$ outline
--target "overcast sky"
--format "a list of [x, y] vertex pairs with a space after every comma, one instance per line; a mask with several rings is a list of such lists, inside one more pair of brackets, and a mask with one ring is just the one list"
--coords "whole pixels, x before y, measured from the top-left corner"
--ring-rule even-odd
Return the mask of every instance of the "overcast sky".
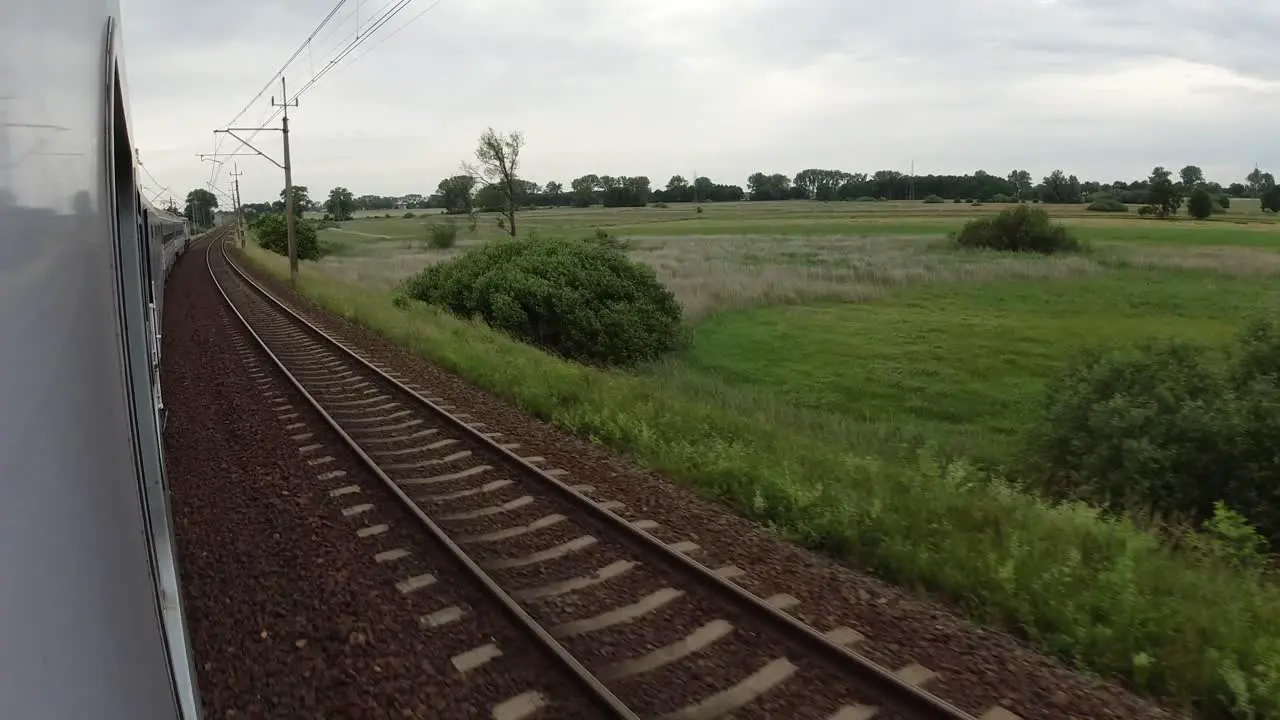
[[[472, 150], [485, 126], [526, 133], [522, 175], [537, 182], [570, 180], [583, 174], [646, 175], [659, 187], [676, 173], [743, 185], [752, 171], [793, 173], [811, 167], [866, 171], [915, 167], [917, 174], [1028, 169], [1037, 179], [1058, 167], [1085, 178], [1109, 181], [1145, 176], [1154, 165], [1200, 164], [1210, 178], [1227, 183], [1242, 178], [1255, 164], [1280, 172], [1280, 71], [1272, 49], [1280, 33], [1280, 4], [1262, 0], [970, 0], [445, 0], [394, 34], [435, 0], [416, 0], [304, 94], [290, 118], [295, 180], [321, 199], [336, 184], [360, 194], [430, 193]], [[136, 143], [147, 170], [177, 198], [208, 181], [214, 166], [195, 157], [214, 148], [213, 130], [235, 117], [333, 8], [335, 0], [121, 0]], [[285, 73], [291, 88], [300, 88], [355, 36], [356, 14], [365, 26], [390, 0], [349, 0]], [[238, 157], [244, 201], [269, 200], [283, 185], [282, 172], [261, 157]], [[236, 124], [256, 125], [271, 112], [268, 95], [264, 94]], [[259, 148], [280, 159], [279, 132], [259, 135]]]

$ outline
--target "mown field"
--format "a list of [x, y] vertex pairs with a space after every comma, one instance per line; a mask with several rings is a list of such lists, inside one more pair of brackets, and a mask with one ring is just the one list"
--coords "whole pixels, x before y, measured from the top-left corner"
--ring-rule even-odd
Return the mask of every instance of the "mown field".
[[[956, 251], [944, 234], [1000, 205], [794, 202], [708, 205], [700, 216], [690, 207], [530, 211], [519, 216], [521, 233], [591, 234], [597, 226], [629, 241], [631, 257], [650, 265], [684, 304], [692, 343], [677, 355], [635, 373], [608, 372], [571, 365], [430, 308], [395, 309], [390, 302], [399, 280], [499, 234], [491, 216], [447, 251], [428, 248], [426, 225], [444, 217], [359, 218], [320, 233], [330, 255], [304, 266], [302, 289], [331, 309], [355, 319], [570, 431], [604, 442], [807, 545], [846, 558], [895, 581], [949, 597], [977, 620], [1012, 629], [1048, 651], [1210, 717], [1278, 717], [1280, 712], [1280, 594], [1268, 575], [1207, 554], [1171, 550], [1142, 528], [1079, 506], [1055, 506], [1016, 489], [1001, 478], [1041, 405], [1045, 386], [1081, 348], [1171, 336], [1223, 347], [1251, 316], [1280, 311], [1280, 226], [1247, 200], [1209, 221], [1157, 221], [1083, 211], [1083, 206], [1046, 206], [1092, 248], [1072, 256], [1026, 257]], [[273, 272], [286, 272], [283, 259], [251, 247], [252, 261]]]

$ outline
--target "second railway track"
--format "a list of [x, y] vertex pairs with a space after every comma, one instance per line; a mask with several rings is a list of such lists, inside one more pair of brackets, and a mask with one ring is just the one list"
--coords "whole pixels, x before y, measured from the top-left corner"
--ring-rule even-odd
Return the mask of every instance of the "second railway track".
[[[233, 264], [216, 240], [206, 250], [207, 267], [225, 298], [265, 350], [330, 424], [438, 540], [456, 550], [474, 574], [585, 684], [616, 717], [709, 718], [726, 716], [846, 720], [889, 719], [977, 720], [921, 688], [933, 673], [916, 663], [890, 672], [856, 652], [863, 636], [848, 627], [810, 628], [785, 612], [796, 600], [784, 594], [759, 599], [733, 583], [739, 567], [707, 568], [695, 560], [699, 549], [694, 543], [665, 544], [649, 533], [652, 521], [628, 521], [613, 512], [617, 505], [593, 500], [590, 484], [572, 484], [530, 450], [508, 442], [462, 412], [434, 400], [427, 389], [407, 385], [292, 312]], [[345, 514], [358, 524], [364, 509], [355, 488], [335, 479], [334, 492], [350, 492], [353, 499]], [[321, 459], [322, 444], [309, 442], [298, 449], [310, 463]], [[983, 714], [982, 720], [1017, 720], [1017, 716], [996, 706]], [[380, 527], [368, 526], [359, 532], [379, 533]]]

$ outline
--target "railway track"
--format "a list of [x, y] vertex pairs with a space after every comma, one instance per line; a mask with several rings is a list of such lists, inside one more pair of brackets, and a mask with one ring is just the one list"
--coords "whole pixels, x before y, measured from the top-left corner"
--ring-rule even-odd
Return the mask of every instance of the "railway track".
[[[534, 455], [415, 386], [408, 385], [292, 312], [231, 262], [219, 238], [206, 247], [206, 265], [225, 300], [263, 350], [328, 428], [295, 425], [292, 437], [302, 461], [321, 469], [330, 459], [325, 441], [346, 443], [379, 482], [353, 485], [343, 474], [318, 473], [335, 497], [350, 498], [342, 512], [360, 539], [388, 534], [393, 529], [372, 520], [375, 497], [405, 506], [421, 531], [445, 548], [560, 671], [569, 674], [604, 716], [634, 718], [784, 717], [841, 720], [887, 719], [978, 720], [923, 689], [934, 673], [915, 662], [893, 671], [875, 664], [856, 649], [867, 640], [850, 627], [812, 628], [786, 613], [797, 601], [784, 593], [760, 599], [732, 582], [743, 571], [735, 566], [708, 568], [697, 561], [699, 548], [691, 542], [664, 543], [648, 532], [655, 523], [621, 518], [614, 503], [594, 501], [590, 484], [574, 484]], [[557, 716], [554, 697], [527, 699], [506, 717]], [[470, 609], [453, 605], [423, 617], [423, 627], [442, 628], [466, 616]], [[402, 594], [431, 593], [436, 577], [420, 573], [406, 576], [397, 586]], [[377, 562], [395, 564], [412, 555], [411, 547], [395, 547], [378, 553]], [[981, 720], [1018, 720], [998, 705], [981, 714]], [[283, 422], [294, 425], [292, 408], [280, 407]]]

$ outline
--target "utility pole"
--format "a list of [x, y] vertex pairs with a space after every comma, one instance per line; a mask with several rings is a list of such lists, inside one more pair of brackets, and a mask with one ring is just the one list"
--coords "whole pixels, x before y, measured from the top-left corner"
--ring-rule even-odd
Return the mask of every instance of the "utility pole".
[[[244, 154], [255, 154], [267, 159], [285, 172], [285, 203], [291, 287], [296, 288], [298, 273], [295, 218], [293, 210], [292, 173], [288, 135], [288, 122], [287, 107], [298, 107], [298, 101], [289, 102], [284, 78], [282, 78], [282, 102], [277, 104], [273, 95], [271, 99], [272, 107], [284, 107], [284, 118], [281, 128], [267, 127], [231, 127], [213, 131], [216, 133], [227, 133], [239, 141], [253, 153], [221, 153], [223, 157]], [[239, 132], [256, 132], [265, 130], [282, 131], [284, 158], [283, 164], [254, 147], [249, 141], [237, 134]]]
[[245, 245], [245, 239], [242, 226], [242, 217], [240, 207], [239, 177], [244, 174], [238, 171], [238, 163], [233, 166], [233, 170], [230, 174], [234, 179], [233, 205], [235, 214], [236, 232], [240, 247], [243, 249]]
[[[284, 76], [281, 80], [282, 90], [282, 102], [278, 106], [283, 107], [283, 118], [282, 122], [285, 186], [285, 202], [289, 261], [291, 286], [297, 288], [298, 267], [294, 210], [294, 201], [291, 168], [291, 160], [289, 140], [289, 134], [288, 99]], [[277, 106], [273, 96], [272, 105]], [[292, 105], [297, 105], [296, 99]]]

